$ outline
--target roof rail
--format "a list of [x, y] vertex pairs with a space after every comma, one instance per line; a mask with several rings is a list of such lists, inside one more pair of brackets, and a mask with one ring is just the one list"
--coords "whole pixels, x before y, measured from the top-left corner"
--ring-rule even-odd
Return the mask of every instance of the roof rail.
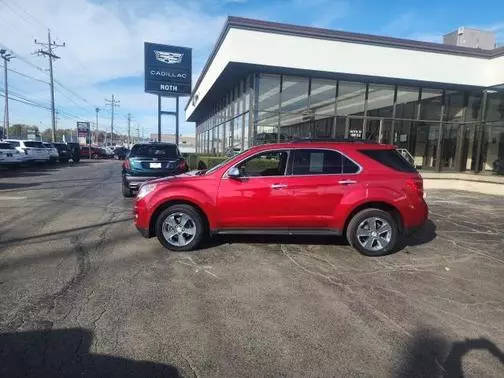
[[372, 140], [363, 139], [349, 138], [295, 138], [290, 141], [290, 142], [294, 143], [311, 142], [338, 142], [359, 143], [365, 143], [378, 144], [376, 141]]

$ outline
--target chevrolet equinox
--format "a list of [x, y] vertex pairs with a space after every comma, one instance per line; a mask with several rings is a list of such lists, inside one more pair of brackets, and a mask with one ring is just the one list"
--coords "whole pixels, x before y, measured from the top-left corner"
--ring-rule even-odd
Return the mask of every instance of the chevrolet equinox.
[[206, 171], [193, 171], [185, 174], [149, 181], [141, 185], [135, 204], [135, 224], [144, 237], [156, 236], [164, 247], [178, 251], [194, 250], [206, 235], [225, 234], [276, 234], [345, 235], [350, 245], [365, 255], [376, 256], [393, 252], [401, 236], [423, 225], [428, 215], [428, 209], [423, 197], [423, 181], [417, 171], [390, 145], [361, 142], [333, 142], [305, 141], [263, 145], [251, 148]]

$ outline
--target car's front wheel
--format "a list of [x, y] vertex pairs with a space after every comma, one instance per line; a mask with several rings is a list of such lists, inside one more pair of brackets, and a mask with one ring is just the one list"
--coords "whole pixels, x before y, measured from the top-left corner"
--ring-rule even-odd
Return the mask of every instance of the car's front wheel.
[[201, 242], [206, 233], [206, 225], [200, 212], [190, 205], [181, 204], [171, 206], [164, 210], [158, 217], [156, 221], [156, 235], [163, 246], [168, 249], [176, 251], [189, 251], [195, 249]]
[[385, 211], [379, 209], [369, 208], [358, 212], [350, 221], [348, 225], [346, 234], [349, 244], [365, 255], [370, 256], [378, 256], [385, 255], [393, 251], [397, 243], [399, 235], [398, 227], [397, 223], [391, 214]]

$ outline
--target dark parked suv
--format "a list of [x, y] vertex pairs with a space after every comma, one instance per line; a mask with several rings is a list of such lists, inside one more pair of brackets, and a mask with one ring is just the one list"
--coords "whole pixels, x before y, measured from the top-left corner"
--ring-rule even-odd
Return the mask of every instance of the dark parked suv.
[[167, 143], [148, 143], [144, 144], [137, 144], [132, 147], [131, 151], [122, 166], [122, 192], [125, 197], [129, 197], [133, 196], [133, 190], [137, 190], [141, 183], [153, 179], [161, 177], [177, 175], [188, 171], [188, 167], [178, 148], [175, 144]]
[[59, 156], [59, 161], [63, 163], [67, 163], [72, 156], [71, 155], [71, 151], [68, 149], [67, 144], [63, 143], [53, 143], [54, 147], [58, 150]]

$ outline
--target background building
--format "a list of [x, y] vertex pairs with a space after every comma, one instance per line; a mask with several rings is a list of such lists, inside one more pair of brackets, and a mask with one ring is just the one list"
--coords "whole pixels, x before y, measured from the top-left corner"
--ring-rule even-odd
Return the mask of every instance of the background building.
[[419, 168], [447, 171], [494, 171], [504, 160], [504, 48], [488, 50], [305, 27], [230, 17], [227, 22], [186, 106], [186, 120], [196, 122], [196, 151], [207, 154], [223, 154], [231, 147], [243, 149], [256, 144], [285, 141], [294, 138], [359, 138], [394, 144], [408, 151]]
[[478, 48], [482, 49], [491, 50], [496, 47], [496, 42], [495, 33], [490, 31], [484, 31], [476, 29], [463, 27], [459, 27], [457, 30], [447, 34], [443, 38], [443, 43], [448, 45], [469, 47], [472, 48]]

